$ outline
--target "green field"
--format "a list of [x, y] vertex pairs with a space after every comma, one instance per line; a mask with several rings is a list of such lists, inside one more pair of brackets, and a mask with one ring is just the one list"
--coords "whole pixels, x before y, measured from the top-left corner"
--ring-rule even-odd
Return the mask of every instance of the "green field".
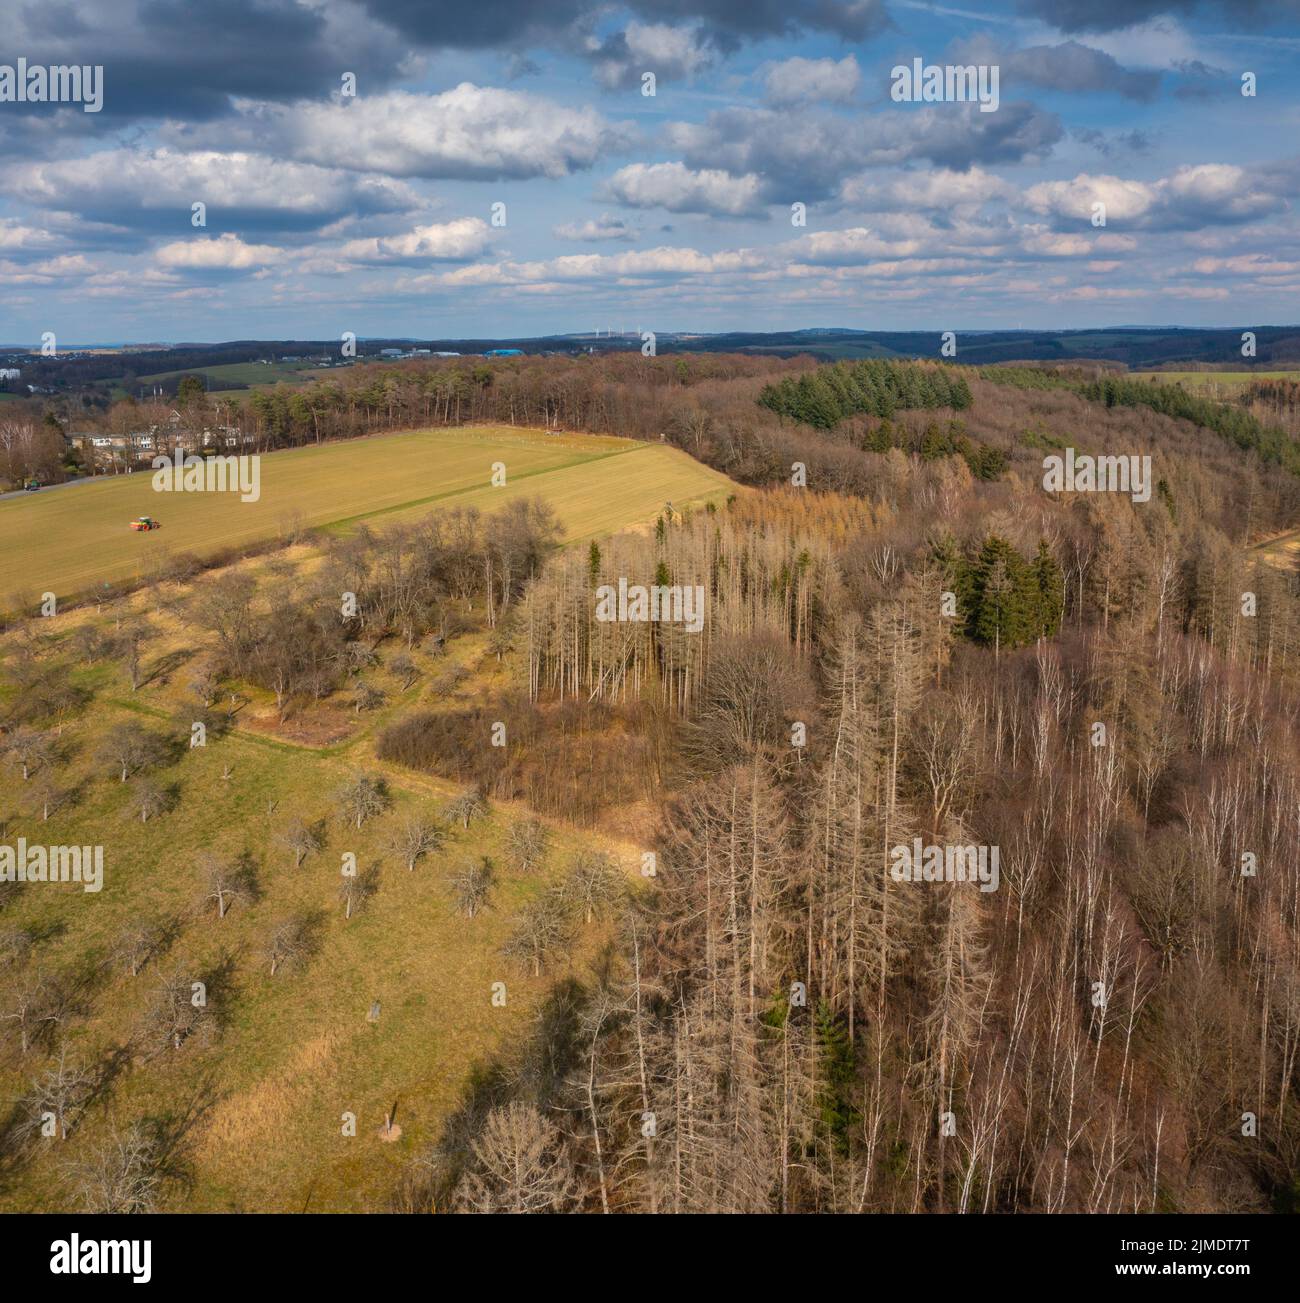
[[178, 381], [182, 376], [199, 376], [206, 379], [209, 394], [213, 397], [227, 397], [235, 395], [246, 399], [251, 389], [271, 387], [278, 383], [298, 384], [324, 372], [311, 362], [290, 363], [277, 361], [264, 364], [255, 362], [237, 363], [174, 370], [137, 377], [129, 387], [118, 382], [113, 394], [118, 398], [138, 395], [141, 387]]
[[1180, 383], [1195, 387], [1212, 386], [1243, 387], [1253, 381], [1279, 378], [1300, 381], [1300, 369], [1286, 370], [1199, 371], [1136, 371], [1131, 374], [1137, 378], [1151, 378], [1163, 383]]
[[[261, 496], [257, 502], [244, 503], [236, 493], [157, 493], [148, 470], [0, 501], [0, 554], [4, 559], [0, 604], [7, 607], [49, 590], [65, 601], [104, 582], [148, 578], [167, 557], [188, 552], [201, 556], [280, 535], [291, 525], [346, 530], [364, 520], [376, 523], [416, 518], [439, 506], [470, 505], [491, 510], [516, 497], [541, 496], [553, 506], [569, 542], [653, 519], [669, 499], [678, 507], [726, 497], [732, 483], [674, 448], [605, 436], [566, 435], [495, 427], [420, 431], [267, 454], [261, 458]], [[143, 513], [157, 518], [162, 528], [148, 533], [131, 533], [127, 523]], [[492, 466], [499, 461], [506, 466], [507, 485], [491, 487]]]
[[196, 368], [176, 370], [139, 377], [139, 383], [164, 383], [190, 374], [207, 378], [211, 387], [216, 388], [223, 384], [254, 385], [272, 383], [278, 380], [298, 379], [304, 374], [320, 370], [312, 363], [271, 362], [267, 363], [247, 362]]

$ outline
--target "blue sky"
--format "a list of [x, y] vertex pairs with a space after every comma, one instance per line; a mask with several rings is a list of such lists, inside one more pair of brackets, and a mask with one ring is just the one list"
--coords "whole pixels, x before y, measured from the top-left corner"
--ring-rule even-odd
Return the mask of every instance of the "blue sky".
[[[637, 0], [622, 6], [575, 0], [485, 0], [466, 6], [410, 0], [95, 0], [16, 4], [0, 45], [0, 65], [99, 64], [104, 68], [104, 107], [0, 102], [0, 342], [150, 340], [365, 336], [512, 336], [592, 329], [781, 330], [813, 326], [944, 330], [1120, 324], [1251, 325], [1295, 323], [1300, 270], [1300, 2], [1017, 0], [983, 6], [899, 0]], [[998, 68], [997, 111], [966, 103], [899, 103], [890, 98], [891, 68], [913, 61]], [[192, 225], [193, 204], [206, 204], [206, 227]], [[792, 204], [804, 204], [806, 225], [792, 225]], [[1240, 93], [1248, 71], [1258, 93]]]

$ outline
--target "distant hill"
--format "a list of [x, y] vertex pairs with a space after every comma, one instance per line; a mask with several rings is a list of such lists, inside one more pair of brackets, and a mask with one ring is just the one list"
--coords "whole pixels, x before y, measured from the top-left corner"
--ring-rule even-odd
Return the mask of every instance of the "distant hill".
[[[956, 363], [975, 365], [1014, 361], [1056, 362], [1086, 359], [1114, 363], [1132, 369], [1218, 367], [1273, 369], [1300, 364], [1300, 326], [1255, 327], [1256, 353], [1254, 359], [1242, 359], [1242, 329], [1186, 329], [1170, 327], [1118, 327], [1084, 330], [956, 331]], [[129, 345], [116, 352], [67, 350], [56, 358], [0, 349], [0, 365], [18, 365], [23, 369], [22, 385], [33, 384], [50, 391], [122, 387], [128, 391], [142, 380], [167, 374], [174, 383], [181, 375], [254, 362], [340, 358], [340, 340], [249, 340], [147, 347]], [[870, 330], [829, 327], [779, 332], [656, 332], [656, 352], [716, 352], [787, 356], [806, 354], [825, 361], [870, 357], [938, 357], [943, 332]], [[357, 361], [376, 361], [385, 347], [482, 355], [493, 349], [514, 348], [526, 355], [631, 352], [643, 347], [639, 333], [615, 335], [565, 334], [537, 337], [436, 339], [366, 338], [357, 341]]]

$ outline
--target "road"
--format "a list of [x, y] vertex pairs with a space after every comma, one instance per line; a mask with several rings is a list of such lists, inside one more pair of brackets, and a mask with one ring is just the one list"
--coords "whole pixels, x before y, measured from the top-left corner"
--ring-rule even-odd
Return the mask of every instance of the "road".
[[[38, 492], [45, 493], [60, 489], [64, 489], [79, 484], [91, 483], [97, 478], [106, 478], [104, 477], [83, 477], [58, 484], [43, 486]], [[27, 490], [21, 489], [0, 494], [0, 501], [12, 498], [27, 497]]]

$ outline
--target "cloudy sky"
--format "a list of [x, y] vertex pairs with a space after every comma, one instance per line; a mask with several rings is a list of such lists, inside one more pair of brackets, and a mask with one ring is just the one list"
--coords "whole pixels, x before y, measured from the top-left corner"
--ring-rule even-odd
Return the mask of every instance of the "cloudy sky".
[[[102, 64], [103, 109], [0, 102], [0, 342], [79, 342], [359, 336], [504, 336], [593, 329], [772, 330], [817, 326], [938, 330], [1124, 324], [1294, 324], [1300, 275], [1300, 0], [956, 0], [950, 5], [907, 0], [496, 0], [7, 0], [0, 65]], [[914, 61], [998, 66], [999, 107], [893, 101], [890, 69]], [[194, 204], [206, 205], [206, 227], [193, 225]], [[1258, 94], [1241, 94], [1248, 71]]]

